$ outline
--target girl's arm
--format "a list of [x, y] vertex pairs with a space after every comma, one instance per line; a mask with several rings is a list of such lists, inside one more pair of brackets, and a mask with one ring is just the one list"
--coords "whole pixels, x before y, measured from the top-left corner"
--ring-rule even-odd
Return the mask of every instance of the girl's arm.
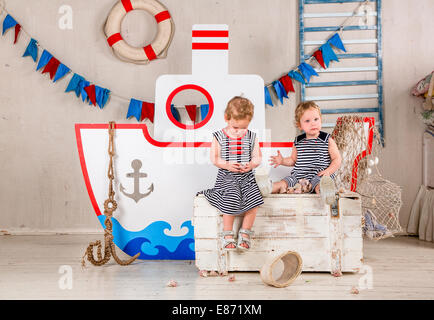
[[238, 163], [234, 163], [226, 161], [221, 158], [221, 150], [220, 145], [216, 139], [214, 136], [211, 144], [210, 155], [210, 159], [213, 164], [219, 168], [228, 170], [234, 172], [240, 172], [240, 166]]
[[292, 167], [295, 165], [297, 158], [297, 150], [295, 146], [292, 148], [292, 152], [290, 157], [284, 158], [281, 154], [279, 150], [276, 152], [278, 152], [277, 156], [271, 156], [270, 159], [270, 164], [275, 166], [274, 167], [274, 168], [278, 167], [280, 165]]
[[318, 176], [326, 175], [330, 175], [336, 172], [340, 167], [342, 160], [342, 158], [339, 151], [337, 146], [334, 140], [330, 137], [329, 140], [329, 152], [331, 160], [331, 162], [330, 166], [326, 169], [318, 173]]
[[260, 165], [262, 161], [262, 153], [260, 149], [259, 142], [257, 138], [255, 138], [254, 146], [253, 149], [252, 154], [251, 161], [244, 166], [242, 172], [247, 172], [254, 169]]

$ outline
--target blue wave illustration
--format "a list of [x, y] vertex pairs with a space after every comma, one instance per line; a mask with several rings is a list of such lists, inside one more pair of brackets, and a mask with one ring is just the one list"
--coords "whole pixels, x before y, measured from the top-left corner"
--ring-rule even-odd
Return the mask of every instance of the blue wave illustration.
[[130, 255], [134, 255], [140, 251], [140, 255], [138, 259], [149, 260], [155, 259], [162, 260], [194, 260], [195, 256], [194, 252], [190, 249], [189, 245], [195, 241], [192, 239], [185, 239], [181, 241], [179, 245], [174, 252], [169, 251], [165, 246], [159, 245], [155, 246], [155, 249], [157, 249], [157, 254], [153, 255], [146, 254], [142, 249], [142, 245], [145, 243], [151, 243], [148, 239], [144, 238], [135, 238], [128, 243], [124, 248], [123, 251]]
[[[112, 218], [113, 228], [114, 243], [127, 254], [132, 256], [140, 252], [139, 259], [148, 260], [195, 260], [194, 243], [194, 231], [190, 220], [185, 221], [181, 226], [181, 229], [185, 227], [189, 230], [185, 236], [169, 236], [164, 233], [165, 229], [171, 231], [172, 227], [168, 222], [162, 221], [155, 221], [140, 231], [131, 231], [124, 229], [116, 218]], [[104, 228], [105, 215], [101, 215], [97, 217]]]

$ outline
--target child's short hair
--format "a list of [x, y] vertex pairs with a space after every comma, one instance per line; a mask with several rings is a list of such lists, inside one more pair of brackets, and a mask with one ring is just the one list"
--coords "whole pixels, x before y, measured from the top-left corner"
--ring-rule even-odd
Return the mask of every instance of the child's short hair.
[[295, 110], [295, 125], [298, 126], [299, 126], [301, 118], [305, 112], [306, 111], [310, 109], [315, 109], [319, 112], [320, 118], [321, 116], [321, 110], [317, 104], [313, 101], [307, 101], [299, 103]]
[[250, 121], [253, 117], [254, 113], [254, 106], [250, 100], [246, 98], [238, 96], [235, 96], [229, 101], [225, 110], [225, 115], [227, 120], [233, 119], [238, 120], [249, 118]]

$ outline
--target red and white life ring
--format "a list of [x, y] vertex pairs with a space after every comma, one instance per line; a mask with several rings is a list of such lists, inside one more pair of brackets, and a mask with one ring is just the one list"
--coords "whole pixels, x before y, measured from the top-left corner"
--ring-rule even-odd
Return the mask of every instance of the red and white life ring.
[[[105, 26], [105, 33], [107, 37], [107, 42], [117, 56], [122, 60], [135, 63], [145, 64], [160, 57], [165, 57], [172, 38], [174, 29], [172, 20], [169, 11], [161, 4], [155, 0], [121, 0], [113, 7], [107, 19]], [[158, 27], [157, 35], [151, 44], [141, 48], [130, 46], [127, 42], [123, 40], [121, 33], [121, 23], [126, 14], [133, 10], [144, 10], [151, 14], [155, 17]]]

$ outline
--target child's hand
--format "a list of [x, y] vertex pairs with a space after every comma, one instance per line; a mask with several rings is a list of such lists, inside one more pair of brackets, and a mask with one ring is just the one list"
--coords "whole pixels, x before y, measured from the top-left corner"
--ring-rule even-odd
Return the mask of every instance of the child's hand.
[[232, 172], [236, 172], [237, 173], [241, 172], [242, 167], [241, 164], [240, 164], [236, 162], [228, 162], [226, 165], [226, 169]]
[[249, 162], [250, 163], [245, 163], [241, 168], [241, 172], [243, 173], [251, 171], [253, 168], [252, 164]]
[[274, 168], [276, 168], [283, 163], [283, 158], [279, 150], [278, 151], [276, 156], [271, 156], [269, 161], [270, 163], [270, 165], [274, 165]]
[[326, 169], [327, 170], [324, 170], [318, 173], [317, 175], [320, 176], [326, 175], [329, 176], [333, 173], [331, 172], [330, 171]]

